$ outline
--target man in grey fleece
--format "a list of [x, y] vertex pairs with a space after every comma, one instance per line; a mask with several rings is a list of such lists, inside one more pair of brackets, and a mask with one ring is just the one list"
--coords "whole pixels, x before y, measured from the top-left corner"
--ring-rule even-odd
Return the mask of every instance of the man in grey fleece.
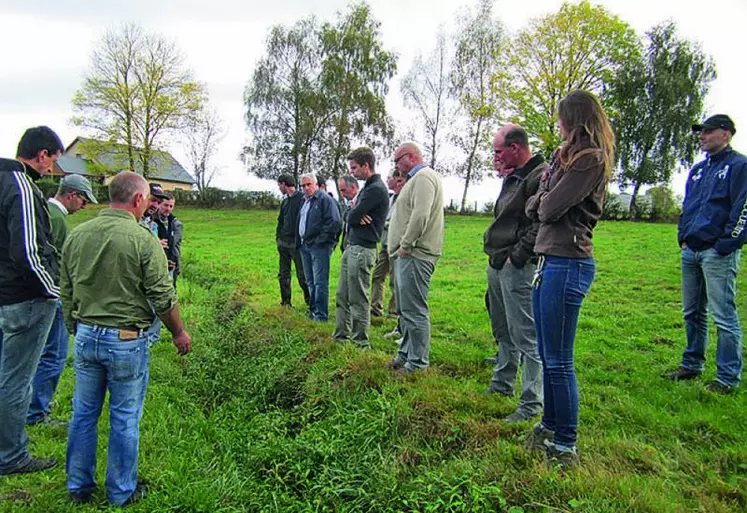
[[533, 249], [539, 224], [529, 219], [525, 213], [525, 205], [529, 198], [537, 192], [541, 175], [548, 167], [540, 153], [533, 156], [529, 148], [527, 132], [515, 125], [506, 125], [498, 131], [494, 139], [494, 167], [504, 182], [494, 208], [494, 218], [484, 235], [484, 251], [490, 257], [487, 270], [488, 286], [488, 301], [492, 331], [499, 348], [498, 358], [487, 394], [497, 393], [509, 397], [514, 395], [514, 388], [519, 368], [523, 362], [522, 392], [517, 410], [503, 420], [511, 422], [524, 421], [542, 412], [543, 400], [542, 366], [538, 351], [532, 307], [532, 283], [537, 261]]
[[395, 264], [395, 278], [396, 294], [400, 312], [400, 326], [404, 336], [396, 356], [388, 365], [395, 371], [409, 372], [426, 369], [429, 365], [430, 337], [430, 316], [427, 302], [431, 277], [443, 249], [444, 231], [443, 190], [441, 180], [434, 170], [424, 164], [420, 148], [415, 143], [407, 142], [398, 146], [394, 153], [395, 168], [406, 176], [406, 184], [401, 190], [389, 228], [387, 247], [390, 255], [397, 257]]

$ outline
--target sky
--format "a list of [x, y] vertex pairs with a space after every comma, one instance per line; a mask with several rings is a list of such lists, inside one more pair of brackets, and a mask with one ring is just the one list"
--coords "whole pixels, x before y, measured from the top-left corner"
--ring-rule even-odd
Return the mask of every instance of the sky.
[[[0, 19], [4, 20], [0, 37], [0, 69], [4, 70], [0, 87], [0, 156], [14, 157], [18, 139], [27, 127], [44, 124], [56, 130], [66, 145], [83, 132], [71, 124], [71, 100], [90, 64], [90, 55], [104, 31], [124, 21], [137, 23], [176, 42], [197, 79], [206, 85], [212, 103], [226, 123], [227, 132], [215, 160], [221, 171], [213, 184], [229, 189], [276, 190], [274, 182], [260, 180], [247, 174], [237, 158], [246, 136], [242, 94], [257, 61], [262, 57], [269, 28], [277, 23], [290, 24], [312, 14], [325, 21], [347, 6], [347, 0], [275, 0], [271, 2], [251, 0], [130, 0], [126, 2], [102, 2], [98, 0], [24, 0], [0, 0]], [[738, 128], [732, 144], [738, 151], [747, 152], [747, 96], [744, 91], [747, 80], [742, 32], [747, 15], [747, 0], [602, 0], [591, 3], [602, 5], [625, 20], [641, 35], [652, 26], [667, 19], [675, 20], [682, 36], [700, 43], [705, 52], [714, 58], [718, 73], [707, 99], [707, 113], [729, 113]], [[380, 22], [384, 47], [399, 54], [398, 75], [391, 83], [387, 106], [395, 119], [406, 120], [408, 113], [401, 103], [398, 79], [408, 71], [415, 56], [432, 49], [439, 25], [452, 23], [456, 12], [470, 2], [433, 0], [370, 0], [373, 14]], [[519, 31], [531, 18], [558, 11], [560, 0], [535, 0], [523, 2], [496, 0], [496, 13], [510, 34]], [[467, 201], [481, 205], [494, 201], [500, 188], [498, 179], [488, 178], [472, 189]], [[445, 178], [446, 201], [461, 199], [462, 186], [457, 178]], [[186, 168], [185, 151], [176, 143], [166, 146]], [[684, 193], [685, 173], [675, 176], [672, 185], [676, 193]], [[390, 158], [378, 165], [381, 173], [386, 175], [392, 166]]]

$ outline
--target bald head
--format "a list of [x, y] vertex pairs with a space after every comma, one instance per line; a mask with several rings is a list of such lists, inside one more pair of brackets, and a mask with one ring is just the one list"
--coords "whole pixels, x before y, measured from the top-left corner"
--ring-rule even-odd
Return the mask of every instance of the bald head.
[[109, 192], [110, 202], [114, 203], [129, 204], [137, 192], [144, 195], [149, 194], [149, 189], [148, 182], [139, 174], [129, 171], [122, 171], [113, 178], [109, 185]]
[[398, 146], [394, 153], [395, 168], [405, 175], [407, 173], [412, 169], [423, 162], [422, 152], [416, 143], [410, 141], [402, 143]]

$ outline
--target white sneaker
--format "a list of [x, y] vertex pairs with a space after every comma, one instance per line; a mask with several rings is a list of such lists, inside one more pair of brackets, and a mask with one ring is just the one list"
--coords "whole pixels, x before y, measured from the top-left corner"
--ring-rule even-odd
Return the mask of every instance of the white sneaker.
[[390, 332], [385, 334], [383, 338], [388, 339], [398, 337], [398, 338], [402, 336], [402, 335], [399, 330], [398, 327], [394, 326], [396, 327]]
[[404, 340], [404, 337], [402, 337], [398, 339], [397, 338], [396, 343], [398, 346], [402, 344]]

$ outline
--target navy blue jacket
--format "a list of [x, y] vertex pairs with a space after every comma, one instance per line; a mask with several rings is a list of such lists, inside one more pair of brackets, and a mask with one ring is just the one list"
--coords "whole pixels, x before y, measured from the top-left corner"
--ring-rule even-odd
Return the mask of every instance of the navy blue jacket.
[[678, 228], [678, 241], [681, 246], [684, 241], [694, 251], [700, 251], [713, 247], [720, 255], [727, 255], [741, 248], [745, 242], [747, 218], [747, 158], [729, 147], [697, 164], [691, 171], [688, 178], [683, 209]]
[[296, 230], [296, 246], [300, 247], [301, 243], [315, 245], [332, 245], [336, 244], [341, 231], [341, 222], [340, 211], [335, 199], [320, 189], [319, 188], [311, 198], [305, 198], [300, 207], [298, 217], [300, 223], [301, 215], [301, 211], [305, 202], [311, 201], [311, 205], [306, 220], [306, 228], [303, 242], [301, 240], [297, 226]]

